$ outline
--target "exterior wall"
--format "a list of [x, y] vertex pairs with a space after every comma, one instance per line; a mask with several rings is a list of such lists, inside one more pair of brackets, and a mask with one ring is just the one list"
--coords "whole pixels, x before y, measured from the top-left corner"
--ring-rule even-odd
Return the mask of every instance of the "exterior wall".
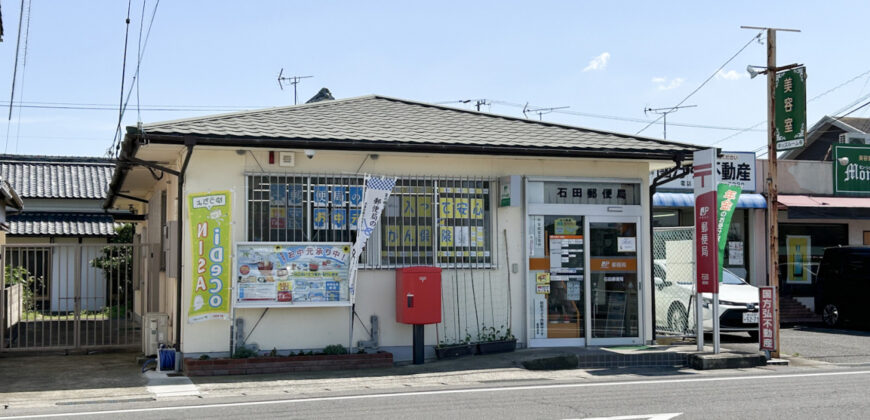
[[[302, 151], [297, 151], [296, 168], [268, 165], [268, 151], [252, 150], [242, 156], [229, 148], [196, 147], [185, 176], [184, 194], [230, 189], [233, 195], [233, 213], [232, 242], [246, 240], [245, 201], [245, 172], [346, 173], [353, 171], [398, 175], [455, 176], [459, 175], [492, 177], [516, 175], [630, 179], [640, 182], [642, 207], [649, 209], [648, 181], [651, 162], [637, 161], [524, 158], [432, 155], [424, 156], [411, 154], [383, 153], [375, 160], [363, 153], [318, 151], [314, 159], [306, 159]], [[235, 312], [236, 317], [245, 320], [245, 335], [250, 334], [249, 343], [256, 342], [264, 349], [297, 349], [318, 348], [337, 343], [348, 345], [349, 310], [345, 308], [311, 308], [269, 309], [255, 331], [251, 331], [264, 309], [239, 309]], [[395, 323], [394, 295], [395, 275], [393, 270], [362, 270], [359, 275], [356, 308], [359, 316], [367, 325], [371, 314], [378, 315], [380, 322], [380, 343], [381, 347], [410, 346], [412, 327]], [[524, 214], [522, 207], [494, 208], [493, 214], [499, 229], [493, 233], [499, 236], [499, 267], [491, 272], [492, 279], [506, 279], [510, 268], [503, 257], [507, 251], [510, 263], [523, 267], [525, 255]], [[214, 321], [191, 324], [182, 321], [182, 351], [189, 353], [230, 351], [230, 322]], [[516, 273], [511, 273], [511, 301], [514, 331], [520, 343], [525, 343], [528, 312], [526, 306], [526, 275], [521, 267]], [[192, 286], [190, 232], [189, 221], [185, 215], [182, 246], [183, 258], [182, 317], [186, 320]], [[644, 323], [641, 327], [643, 339], [648, 340], [652, 337], [652, 321], [647, 313], [652, 305], [648, 294], [650, 253], [644, 251], [639, 275], [643, 282], [642, 305]], [[351, 342], [369, 339], [357, 321]], [[426, 327], [425, 344], [437, 345], [435, 328]], [[153, 208], [149, 211], [148, 232], [149, 241], [153, 239]], [[644, 210], [640, 229], [648, 229], [650, 222], [648, 212]], [[166, 302], [175, 289], [171, 281], [166, 283], [168, 290], [163, 297]], [[176, 212], [173, 204], [168, 217], [174, 219]], [[501, 229], [507, 230], [508, 239], [505, 243]], [[648, 250], [648, 242], [640, 244], [642, 250]], [[444, 279], [453, 275], [449, 270], [445, 270]], [[168, 306], [167, 312], [172, 313], [175, 306]], [[168, 195], [174, 198], [174, 186]], [[497, 283], [506, 288], [506, 281]]]
[[[832, 161], [812, 161], [778, 160], [777, 165], [777, 194], [792, 194], [833, 195], [833, 176]], [[756, 184], [758, 191], [767, 191], [766, 180], [769, 160], [757, 160], [758, 175]]]

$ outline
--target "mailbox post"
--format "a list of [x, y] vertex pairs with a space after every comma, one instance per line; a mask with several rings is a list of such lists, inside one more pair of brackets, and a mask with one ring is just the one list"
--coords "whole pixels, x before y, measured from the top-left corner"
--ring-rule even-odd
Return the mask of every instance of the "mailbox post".
[[424, 325], [437, 323], [441, 322], [441, 269], [437, 267], [419, 266], [397, 269], [396, 280], [396, 322], [413, 325], [413, 364], [424, 364]]

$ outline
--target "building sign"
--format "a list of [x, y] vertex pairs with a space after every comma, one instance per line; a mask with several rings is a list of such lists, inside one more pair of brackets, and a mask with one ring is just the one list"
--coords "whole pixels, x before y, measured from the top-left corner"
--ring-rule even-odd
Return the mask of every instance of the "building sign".
[[714, 181], [713, 168], [715, 167], [716, 149], [707, 149], [700, 151], [696, 151], [693, 156], [694, 168], [693, 175], [695, 203], [694, 207], [695, 233], [696, 281], [698, 293], [718, 293], [718, 254], [716, 250], [718, 245], [716, 229], [716, 218], [717, 190]]
[[[716, 165], [717, 170], [715, 182], [735, 185], [739, 185], [744, 192], [754, 192], [756, 180], [756, 156], [754, 152], [724, 152], [717, 158]], [[691, 190], [694, 186], [691, 174], [682, 178], [670, 181], [656, 188], [660, 190]], [[652, 172], [650, 180], [652, 181], [655, 176], [667, 170], [667, 168]]]
[[230, 298], [229, 300], [231, 266], [230, 262], [231, 238], [230, 226], [231, 220], [231, 193], [227, 191], [213, 192], [188, 195], [189, 214], [190, 218], [193, 266], [193, 277], [190, 307], [188, 313], [188, 322], [192, 323], [210, 320], [229, 320]]
[[794, 284], [812, 284], [812, 273], [810, 269], [811, 253], [811, 236], [788, 235], [786, 239], [787, 251], [787, 283]]
[[856, 145], [834, 144], [832, 152], [832, 162], [834, 173], [834, 193], [837, 195], [870, 195], [870, 145]]
[[549, 204], [594, 204], [617, 205], [640, 205], [639, 184], [603, 183], [545, 181], [544, 186], [544, 203]]
[[325, 306], [349, 301], [349, 272], [351, 249], [351, 243], [238, 243], [236, 254], [237, 258], [236, 307], [264, 307]]
[[731, 220], [741, 193], [741, 187], [734, 185], [722, 184], [718, 184], [717, 189], [717, 225], [716, 230], [718, 237], [718, 256], [719, 266], [718, 275], [721, 282], [722, 273], [725, 257], [725, 250], [727, 243], [728, 233]]
[[781, 151], [803, 147], [805, 143], [806, 133], [806, 67], [798, 67], [777, 73], [774, 99], [775, 113], [775, 138], [777, 151]]
[[759, 346], [760, 350], [777, 351], [776, 334], [776, 330], [777, 326], [775, 318], [776, 310], [776, 296], [775, 287], [771, 286], [763, 286], [759, 288]]

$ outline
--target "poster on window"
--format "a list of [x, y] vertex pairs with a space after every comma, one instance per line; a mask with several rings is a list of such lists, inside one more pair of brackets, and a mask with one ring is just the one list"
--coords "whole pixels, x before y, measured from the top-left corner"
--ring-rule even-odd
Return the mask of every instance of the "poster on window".
[[788, 235], [786, 240], [787, 248], [787, 283], [796, 284], [810, 284], [812, 281], [812, 273], [809, 268], [811, 259], [811, 243], [810, 236], [796, 235]]
[[230, 299], [229, 295], [231, 278], [230, 274], [231, 268], [229, 251], [231, 244], [231, 194], [228, 190], [215, 192], [188, 194], [188, 200], [193, 266], [191, 302], [188, 312], [188, 322], [193, 323], [211, 320], [229, 320]]
[[235, 301], [237, 307], [281, 307], [304, 306], [344, 306], [349, 302], [348, 283], [348, 272], [350, 260], [350, 243], [238, 243], [236, 251], [236, 291]]

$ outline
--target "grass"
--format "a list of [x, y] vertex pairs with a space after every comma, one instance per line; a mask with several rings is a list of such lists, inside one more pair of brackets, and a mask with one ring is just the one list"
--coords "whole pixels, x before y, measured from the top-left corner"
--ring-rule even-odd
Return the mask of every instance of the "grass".
[[[83, 320], [105, 320], [122, 318], [126, 313], [126, 306], [122, 304], [119, 308], [118, 306], [107, 307], [100, 311], [80, 311], [79, 318]], [[75, 319], [75, 312], [59, 313], [54, 314], [50, 313], [44, 313], [37, 311], [24, 311], [21, 315], [22, 321], [71, 321]]]

